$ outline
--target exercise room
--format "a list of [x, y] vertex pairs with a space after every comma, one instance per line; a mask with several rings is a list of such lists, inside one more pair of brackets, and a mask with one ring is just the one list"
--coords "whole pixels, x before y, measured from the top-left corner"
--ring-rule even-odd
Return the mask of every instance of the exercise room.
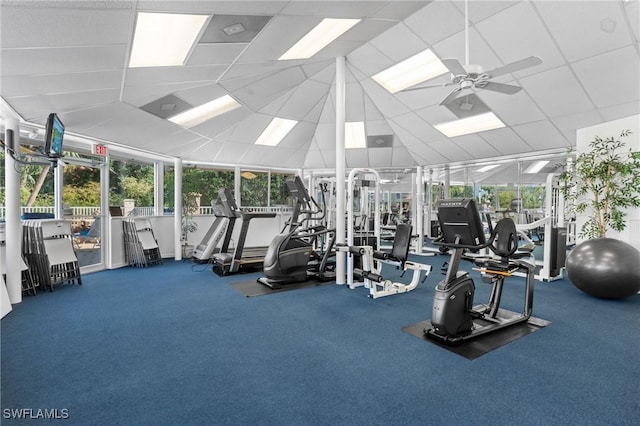
[[288, 0], [166, 0], [0, 1], [0, 407], [2, 424], [130, 425], [638, 425], [640, 418], [640, 0]]

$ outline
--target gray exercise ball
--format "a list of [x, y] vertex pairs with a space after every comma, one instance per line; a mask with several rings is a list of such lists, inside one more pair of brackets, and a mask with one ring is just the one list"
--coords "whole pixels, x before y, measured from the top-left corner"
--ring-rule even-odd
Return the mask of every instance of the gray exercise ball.
[[612, 299], [619, 299], [631, 296], [640, 291], [640, 252], [632, 246], [622, 241], [610, 238], [597, 238], [579, 243], [570, 253], [566, 261], [566, 268], [569, 279], [577, 288], [590, 295], [601, 298]]

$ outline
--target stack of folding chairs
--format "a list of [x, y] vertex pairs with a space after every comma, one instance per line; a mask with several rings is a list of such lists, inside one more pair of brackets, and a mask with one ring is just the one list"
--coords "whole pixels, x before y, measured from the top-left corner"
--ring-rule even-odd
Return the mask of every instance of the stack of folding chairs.
[[23, 222], [23, 253], [31, 270], [31, 274], [35, 286], [52, 291], [55, 285], [76, 282], [81, 285], [80, 269], [73, 245], [70, 222], [63, 220], [28, 220]]
[[[22, 290], [23, 294], [36, 295], [36, 289], [37, 285], [35, 284], [30, 271], [23, 256], [21, 256], [21, 276]], [[5, 224], [0, 224], [0, 274], [6, 277], [6, 267], [5, 263], [6, 255], [6, 239]]]
[[162, 263], [162, 258], [156, 238], [155, 238], [151, 224], [148, 219], [139, 217], [128, 217], [123, 220], [124, 247], [125, 255], [125, 259], [128, 265], [136, 267], [146, 267], [152, 264]]

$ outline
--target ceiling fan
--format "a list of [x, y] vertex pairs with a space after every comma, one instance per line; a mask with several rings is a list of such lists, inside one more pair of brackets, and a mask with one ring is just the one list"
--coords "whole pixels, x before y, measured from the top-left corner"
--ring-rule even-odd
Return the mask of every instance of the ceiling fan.
[[407, 91], [420, 90], [435, 87], [455, 86], [454, 90], [439, 104], [446, 105], [452, 102], [463, 90], [470, 89], [483, 89], [510, 95], [518, 93], [522, 88], [518, 86], [490, 81], [495, 77], [514, 72], [541, 64], [542, 60], [534, 55], [488, 71], [483, 71], [481, 65], [469, 64], [468, 0], [465, 0], [465, 65], [462, 65], [458, 59], [442, 59], [441, 61], [451, 73], [451, 81], [444, 84], [416, 87], [404, 89], [403, 92]]

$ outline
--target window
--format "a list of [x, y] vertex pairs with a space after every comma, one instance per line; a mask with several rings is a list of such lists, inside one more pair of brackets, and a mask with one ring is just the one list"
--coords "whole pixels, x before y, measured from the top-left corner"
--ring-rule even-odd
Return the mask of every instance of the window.
[[[200, 201], [201, 208], [200, 213], [205, 214], [212, 214], [210, 208], [212, 204], [218, 197], [218, 192], [220, 188], [225, 187], [229, 188], [233, 193], [234, 183], [234, 171], [232, 170], [185, 167], [183, 170], [182, 187], [183, 193], [197, 193], [201, 194]], [[165, 212], [173, 212], [174, 204], [174, 193], [175, 171], [173, 166], [165, 166], [164, 187]]]
[[123, 208], [122, 214], [126, 216], [130, 214], [140, 216], [149, 216], [154, 214], [154, 169], [153, 165], [127, 160], [111, 160], [109, 164], [109, 205]]

